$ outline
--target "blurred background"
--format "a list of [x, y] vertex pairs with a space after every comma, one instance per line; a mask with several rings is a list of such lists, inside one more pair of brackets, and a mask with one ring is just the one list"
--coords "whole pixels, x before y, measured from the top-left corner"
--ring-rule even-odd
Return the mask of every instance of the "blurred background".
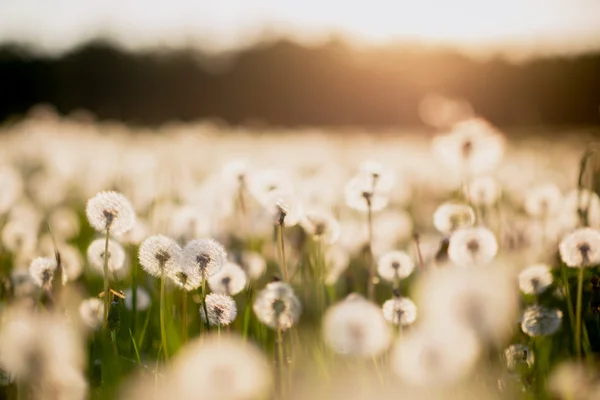
[[86, 109], [100, 120], [119, 120], [133, 125], [155, 126], [172, 121], [212, 120], [253, 126], [326, 127], [413, 127], [425, 122], [435, 125], [430, 111], [450, 106], [464, 113], [474, 111], [499, 127], [541, 127], [545, 129], [599, 125], [600, 117], [600, 0], [514, 0], [492, 1], [468, 0], [376, 0], [352, 2], [337, 0], [169, 0], [1, 0], [0, 5], [0, 122], [19, 121], [35, 105], [47, 104], [63, 115]]

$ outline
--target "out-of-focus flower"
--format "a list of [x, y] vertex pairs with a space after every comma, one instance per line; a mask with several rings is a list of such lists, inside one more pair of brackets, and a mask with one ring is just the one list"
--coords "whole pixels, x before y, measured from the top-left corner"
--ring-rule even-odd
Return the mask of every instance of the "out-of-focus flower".
[[181, 263], [177, 263], [174, 268], [168, 271], [168, 276], [179, 288], [190, 292], [200, 287], [204, 278], [201, 272], [198, 268], [193, 267], [189, 265], [185, 265]]
[[559, 248], [560, 255], [564, 263], [570, 267], [581, 267], [592, 266], [600, 264], [600, 231], [590, 228], [580, 228], [565, 236], [560, 243]]
[[488, 207], [494, 204], [499, 198], [501, 194], [501, 188], [497, 181], [492, 176], [483, 176], [481, 177], [477, 177], [471, 181], [465, 189], [467, 198], [469, 199], [471, 204], [481, 207]]
[[[233, 322], [237, 315], [237, 307], [233, 298], [228, 295], [212, 293], [206, 296], [206, 307], [208, 315], [208, 321], [210, 325], [215, 326], [219, 325], [226, 326]], [[206, 322], [206, 317], [203, 305], [200, 308], [200, 313], [202, 320]]]
[[174, 271], [181, 256], [182, 249], [175, 241], [168, 237], [161, 235], [154, 235], [143, 241], [139, 248], [139, 260], [140, 264], [147, 273], [156, 277], [162, 277], [169, 274]]
[[392, 251], [386, 253], [378, 259], [377, 271], [382, 278], [390, 282], [408, 277], [413, 271], [415, 266], [411, 257], [405, 251]]
[[389, 199], [389, 194], [387, 190], [378, 188], [377, 180], [374, 180], [372, 176], [361, 174], [352, 178], [347, 184], [345, 188], [345, 197], [347, 205], [351, 208], [358, 211], [366, 212], [370, 209], [374, 212], [380, 211], [388, 205]]
[[173, 211], [169, 226], [169, 236], [183, 240], [190, 240], [197, 237], [207, 237], [210, 233], [210, 218], [202, 212], [197, 207], [191, 206], [180, 206]]
[[538, 295], [544, 292], [553, 282], [553, 278], [549, 267], [544, 264], [536, 264], [538, 265], [533, 265], [523, 270], [519, 275], [519, 287], [522, 292], [526, 294]]
[[326, 271], [325, 282], [328, 285], [334, 285], [342, 274], [347, 270], [350, 261], [350, 257], [348, 253], [343, 249], [339, 247], [332, 247], [327, 250], [325, 256], [327, 273]]
[[433, 216], [434, 227], [440, 232], [445, 234], [449, 234], [460, 228], [469, 227], [473, 225], [475, 221], [475, 214], [472, 208], [469, 205], [452, 202], [448, 202], [439, 206], [436, 210]]
[[529, 368], [534, 364], [534, 354], [532, 350], [527, 345], [517, 344], [513, 344], [504, 350], [504, 355], [508, 370], [513, 371], [517, 369], [522, 366]]
[[105, 273], [103, 269], [104, 265], [105, 255], [108, 259], [108, 270], [111, 272], [116, 272], [122, 269], [125, 263], [125, 253], [121, 245], [117, 242], [109, 238], [108, 249], [108, 255], [105, 254], [106, 238], [100, 238], [93, 241], [89, 246], [87, 250], [87, 255], [88, 261], [93, 270], [101, 274]]
[[21, 196], [23, 188], [23, 183], [20, 174], [14, 168], [7, 166], [2, 166], [0, 169], [0, 186], [2, 189], [0, 192], [0, 215], [5, 214], [17, 200]]
[[37, 225], [32, 222], [13, 219], [8, 221], [2, 230], [2, 243], [5, 248], [15, 254], [32, 254], [36, 248], [38, 229]]
[[[578, 364], [574, 362], [564, 362], [556, 367], [549, 375], [548, 384], [548, 390], [558, 398], [565, 399], [590, 400], [596, 399], [599, 393], [595, 379], [594, 372], [586, 367], [584, 364]], [[595, 385], [597, 390], [593, 390]]]
[[[136, 289], [136, 307], [137, 311], [146, 311], [150, 307], [151, 303], [151, 298], [148, 292], [143, 288], [138, 286]], [[127, 309], [131, 311], [134, 310], [133, 301], [133, 290], [130, 288], [124, 291], [125, 300], [124, 302]]]
[[417, 317], [417, 310], [416, 306], [412, 300], [406, 297], [394, 297], [384, 302], [382, 308], [384, 318], [390, 323], [395, 325], [408, 326], [414, 323]]
[[588, 225], [595, 228], [600, 228], [600, 197], [594, 192], [584, 189], [581, 190], [575, 189], [567, 193], [564, 198], [561, 209], [560, 218], [562, 224], [565, 230], [572, 230], [581, 226], [581, 221], [583, 216], [587, 217]]
[[333, 244], [338, 239], [340, 232], [340, 227], [338, 222], [330, 213], [318, 211], [311, 211], [309, 212], [305, 212], [303, 217], [300, 222], [300, 224], [307, 234], [319, 241], [329, 244]]
[[190, 270], [194, 269], [198, 271], [203, 279], [213, 275], [221, 270], [226, 263], [227, 255], [223, 246], [215, 240], [209, 239], [198, 239], [188, 242], [183, 248], [179, 262], [180, 266], [184, 269]]
[[250, 251], [243, 251], [241, 258], [241, 266], [251, 280], [256, 280], [260, 278], [265, 272], [267, 266], [266, 261], [262, 255], [256, 252]]
[[325, 313], [323, 321], [323, 336], [326, 343], [335, 351], [341, 354], [365, 357], [370, 357], [379, 355], [389, 347], [391, 340], [391, 332], [385, 320], [381, 310], [377, 305], [363, 299], [344, 300], [330, 307]]
[[562, 194], [559, 188], [553, 184], [542, 184], [531, 189], [527, 192], [524, 204], [525, 211], [532, 217], [543, 219], [556, 215], [560, 211], [563, 200]]
[[448, 250], [448, 257], [458, 266], [482, 265], [489, 263], [496, 255], [498, 251], [498, 245], [495, 236], [489, 229], [482, 227], [475, 227], [471, 228], [465, 228], [459, 229], [451, 234]]
[[223, 294], [227, 294], [231, 296], [235, 295], [242, 291], [246, 287], [247, 281], [246, 274], [242, 268], [237, 264], [228, 261], [221, 270], [208, 278], [209, 286], [212, 292]]
[[104, 305], [102, 300], [98, 298], [90, 298], [81, 302], [79, 307], [79, 311], [81, 318], [85, 325], [92, 329], [97, 329], [103, 324]]
[[411, 384], [421, 386], [442, 386], [452, 384], [464, 378], [471, 372], [480, 353], [480, 347], [476, 338], [470, 331], [462, 329], [456, 326], [443, 328], [443, 334], [434, 326], [422, 327], [403, 336], [396, 344], [391, 357], [393, 371], [405, 381]]
[[562, 324], [562, 317], [563, 315], [561, 311], [557, 309], [553, 309], [538, 305], [533, 305], [524, 310], [521, 322], [521, 328], [524, 333], [530, 336], [547, 336], [552, 335], [558, 331]]
[[135, 223], [132, 229], [125, 233], [120, 239], [121, 243], [132, 245], [138, 245], [143, 242], [145, 238], [147, 238], [149, 234], [149, 228], [147, 225], [147, 223], [139, 219], [136, 219]]
[[63, 240], [70, 239], [78, 235], [80, 230], [79, 218], [73, 209], [65, 207], [54, 209], [49, 217], [49, 224], [52, 234]]
[[108, 228], [111, 234], [119, 235], [123, 234], [131, 229], [135, 222], [135, 213], [131, 204], [127, 198], [121, 194], [116, 192], [108, 191], [99, 193], [88, 201], [86, 208], [86, 215], [91, 226], [99, 232], [105, 232]]
[[38, 286], [44, 288], [51, 288], [54, 275], [57, 267], [57, 263], [55, 258], [47, 257], [39, 257], [34, 259], [29, 267], [29, 271], [34, 283]]
[[271, 282], [259, 293], [253, 305], [254, 312], [259, 320], [264, 324], [273, 329], [286, 330], [290, 328], [298, 321], [301, 311], [301, 305], [293, 290], [288, 284], [281, 282]]
[[293, 193], [293, 186], [289, 175], [279, 170], [263, 170], [249, 175], [248, 188], [253, 197], [261, 204], [265, 205], [275, 192], [283, 193]]
[[303, 214], [303, 210], [302, 205], [298, 197], [291, 193], [275, 191], [268, 196], [262, 204], [269, 215], [272, 218], [273, 224], [277, 225], [282, 224], [286, 226], [295, 226], [301, 221]]

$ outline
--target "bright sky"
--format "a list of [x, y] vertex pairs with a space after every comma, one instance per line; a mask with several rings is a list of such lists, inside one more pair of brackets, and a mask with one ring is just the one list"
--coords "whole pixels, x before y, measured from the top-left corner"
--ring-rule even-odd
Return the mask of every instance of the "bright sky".
[[32, 44], [41, 50], [53, 52], [66, 50], [93, 37], [107, 36], [129, 48], [144, 48], [165, 45], [169, 46], [198, 45], [214, 50], [226, 49], [246, 44], [265, 32], [289, 34], [305, 40], [317, 40], [332, 32], [345, 34], [360, 43], [385, 43], [389, 41], [418, 41], [456, 45], [466, 51], [495, 50], [500, 49], [520, 53], [537, 52], [568, 53], [600, 48], [600, 0], [288, 0], [0, 0], [0, 42], [16, 41]]

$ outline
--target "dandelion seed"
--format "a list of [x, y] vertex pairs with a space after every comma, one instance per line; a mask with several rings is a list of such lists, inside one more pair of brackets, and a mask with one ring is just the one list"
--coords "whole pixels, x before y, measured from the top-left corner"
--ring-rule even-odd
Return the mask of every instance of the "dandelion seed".
[[383, 315], [386, 321], [395, 325], [408, 326], [413, 324], [417, 317], [417, 308], [413, 301], [405, 297], [394, 297], [384, 302], [382, 308]]
[[79, 311], [81, 318], [85, 325], [92, 329], [97, 329], [102, 326], [103, 321], [104, 307], [103, 301], [97, 298], [90, 298], [81, 302], [79, 307]]
[[538, 295], [544, 292], [553, 282], [553, 278], [550, 269], [547, 265], [539, 264], [528, 267], [519, 273], [519, 287], [522, 292], [529, 295]]
[[340, 227], [338, 222], [331, 214], [320, 211], [305, 212], [300, 224], [307, 234], [311, 236], [317, 240], [322, 241], [327, 244], [333, 244], [339, 237], [340, 231]]
[[33, 281], [36, 285], [43, 288], [50, 289], [52, 285], [52, 281], [57, 267], [56, 259], [48, 257], [47, 258], [39, 257], [34, 259], [29, 267], [29, 271]]
[[543, 184], [530, 189], [527, 193], [525, 199], [524, 208], [529, 215], [535, 218], [545, 219], [555, 215], [559, 212], [563, 203], [563, 198], [560, 190], [555, 184]]
[[411, 257], [406, 253], [402, 251], [390, 251], [379, 258], [377, 271], [382, 278], [390, 282], [394, 282], [397, 280], [406, 278], [413, 272], [415, 265]]
[[191, 270], [195, 269], [199, 272], [203, 279], [213, 275], [221, 270], [225, 264], [227, 256], [225, 250], [221, 244], [214, 240], [210, 239], [197, 239], [189, 242], [185, 245], [181, 253], [180, 264], [183, 269]]
[[287, 330], [293, 326], [298, 321], [301, 311], [301, 305], [292, 288], [284, 282], [271, 282], [259, 293], [253, 305], [253, 310], [260, 322], [273, 329]]
[[552, 335], [558, 331], [562, 324], [562, 317], [563, 315], [561, 311], [557, 309], [553, 309], [538, 305], [533, 305], [524, 310], [521, 322], [521, 328], [524, 333], [530, 336], [547, 336]]
[[209, 276], [208, 283], [212, 292], [222, 294], [227, 294], [231, 296], [235, 295], [242, 291], [246, 287], [247, 281], [246, 274], [240, 266], [231, 262], [227, 262], [221, 270], [210, 277]]
[[409, 332], [398, 341], [391, 356], [393, 371], [406, 382], [415, 385], [427, 387], [431, 385], [442, 386], [453, 384], [465, 378], [472, 370], [480, 353], [480, 347], [476, 338], [471, 332], [458, 327], [444, 328], [442, 335], [435, 325]]
[[506, 348], [504, 352], [504, 356], [507, 364], [507, 369], [510, 371], [514, 371], [521, 367], [525, 367], [530, 368], [534, 363], [534, 354], [530, 347], [525, 345], [519, 344], [514, 344]]
[[590, 228], [580, 228], [565, 236], [560, 243], [559, 248], [560, 255], [564, 263], [570, 267], [588, 267], [600, 264], [600, 231]]
[[135, 221], [135, 213], [131, 204], [127, 198], [121, 194], [116, 192], [108, 191], [99, 193], [88, 201], [86, 208], [86, 215], [91, 226], [99, 232], [105, 232], [109, 229], [111, 234], [117, 235], [121, 235], [133, 228]]
[[388, 326], [380, 308], [376, 305], [364, 299], [343, 300], [327, 310], [323, 318], [323, 336], [327, 345], [340, 354], [364, 357], [373, 357], [379, 355], [389, 347], [391, 340], [391, 332]]
[[[232, 323], [235, 319], [237, 315], [237, 307], [233, 298], [227, 295], [212, 293], [206, 296], [206, 307], [208, 315], [208, 322], [213, 326], [226, 326]], [[200, 307], [200, 313], [203, 321], [206, 322], [206, 315], [204, 311], [204, 307]]]
[[[137, 311], [146, 311], [150, 307], [151, 303], [151, 299], [150, 295], [147, 290], [143, 288], [138, 286], [136, 289], [136, 305]], [[125, 306], [128, 310], [132, 311], [134, 310], [133, 303], [133, 292], [131, 288], [124, 290], [125, 302], [124, 300]]]
[[450, 202], [440, 205], [435, 212], [433, 218], [436, 229], [440, 232], [445, 234], [449, 234], [458, 229], [472, 226], [475, 221], [475, 214], [472, 208], [468, 205], [457, 203]]
[[457, 265], [481, 265], [489, 263], [496, 255], [498, 251], [498, 245], [495, 236], [489, 229], [481, 227], [465, 228], [456, 230], [451, 236], [449, 241], [448, 254], [449, 258]]
[[143, 269], [150, 275], [159, 278], [169, 274], [176, 269], [176, 266], [181, 256], [182, 250], [180, 246], [175, 241], [168, 237], [161, 235], [154, 235], [143, 241], [139, 248], [139, 262]]
[[241, 265], [248, 277], [252, 280], [257, 280], [265, 273], [267, 265], [265, 259], [259, 253], [250, 251], [243, 251], [241, 258]]
[[117, 242], [109, 238], [108, 249], [108, 255], [105, 255], [105, 237], [93, 241], [89, 246], [87, 250], [87, 255], [88, 261], [95, 271], [101, 274], [104, 274], [104, 266], [105, 256], [108, 258], [108, 270], [114, 273], [124, 268], [125, 260], [125, 253], [121, 245]]
[[483, 207], [489, 207], [496, 203], [501, 194], [501, 189], [497, 181], [493, 178], [489, 176], [484, 176], [482, 177], [478, 177], [470, 181], [468, 186], [465, 188], [467, 197], [474, 206]]

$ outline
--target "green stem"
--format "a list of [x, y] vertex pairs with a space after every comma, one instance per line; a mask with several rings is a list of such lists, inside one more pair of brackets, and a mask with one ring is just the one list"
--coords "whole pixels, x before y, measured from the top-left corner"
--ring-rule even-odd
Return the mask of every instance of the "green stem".
[[577, 297], [576, 326], [575, 339], [575, 343], [577, 359], [581, 361], [581, 336], [582, 314], [582, 298], [583, 286], [584, 268], [583, 266], [579, 268], [578, 282]]
[[188, 296], [186, 291], [184, 290], [182, 294], [182, 343], [185, 344], [187, 340], [187, 300]]
[[105, 243], [105, 247], [103, 259], [104, 285], [104, 305], [103, 326], [105, 330], [108, 328], [108, 317], [110, 305], [109, 278], [109, 270], [108, 266], [109, 254], [108, 247], [109, 249], [110, 228], [107, 228], [106, 232]]
[[374, 276], [375, 278], [375, 266], [373, 252], [373, 227], [372, 208], [371, 203], [369, 200], [367, 204], [368, 224], [368, 263], [369, 267], [368, 286], [367, 290], [369, 300], [374, 301], [375, 295]]
[[567, 267], [563, 264], [561, 264], [561, 268], [562, 276], [565, 292], [565, 296], [567, 300], [567, 309], [569, 317], [571, 328], [572, 333], [575, 334], [575, 315], [574, 313], [568, 277]]
[[203, 276], [201, 288], [202, 306], [204, 311], [205, 319], [205, 326], [207, 331], [210, 332], [210, 324], [208, 318], [208, 313], [206, 303], [206, 278], [204, 277]]
[[138, 269], [137, 261], [137, 257], [135, 256], [134, 247], [130, 245], [132, 265], [132, 308], [133, 316], [131, 324], [131, 331], [133, 335], [135, 335], [137, 324], [138, 313], [137, 306], [137, 267]]
[[277, 328], [277, 346], [278, 358], [277, 363], [279, 374], [278, 378], [279, 398], [285, 398], [285, 392], [284, 377], [283, 379], [284, 373], [284, 359], [283, 340], [281, 328]]
[[160, 284], [160, 319], [161, 339], [162, 343], [163, 351], [165, 355], [165, 359], [168, 360], [169, 358], [169, 354], [167, 344], [167, 339], [165, 321], [165, 309], [164, 311], [165, 303], [164, 305], [165, 299], [165, 278], [162, 274]]
[[278, 246], [280, 258], [280, 264], [284, 281], [288, 283], [288, 274], [286, 260], [285, 252], [284, 237], [284, 223], [282, 222], [278, 224]]

